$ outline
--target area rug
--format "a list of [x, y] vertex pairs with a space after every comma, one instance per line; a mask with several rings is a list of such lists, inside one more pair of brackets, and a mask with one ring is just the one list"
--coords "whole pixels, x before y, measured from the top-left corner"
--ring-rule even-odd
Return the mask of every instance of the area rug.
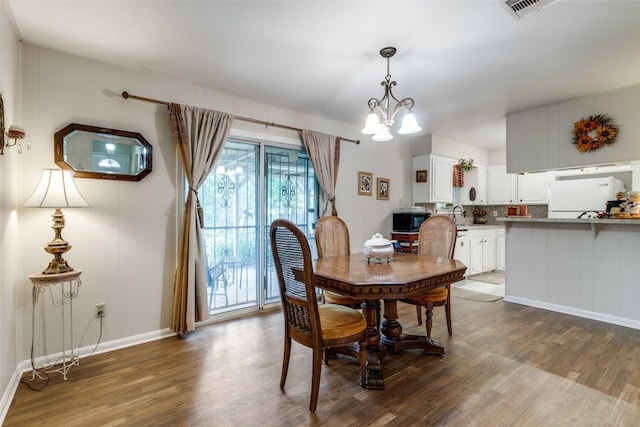
[[484, 273], [476, 274], [477, 275], [468, 276], [467, 279], [477, 281], [495, 284], [498, 285], [504, 285], [505, 281], [505, 273], [487, 272]]
[[455, 297], [476, 301], [485, 302], [492, 302], [503, 298], [505, 293], [505, 284], [496, 284], [472, 280], [472, 278], [468, 278], [464, 280], [451, 285], [451, 295]]

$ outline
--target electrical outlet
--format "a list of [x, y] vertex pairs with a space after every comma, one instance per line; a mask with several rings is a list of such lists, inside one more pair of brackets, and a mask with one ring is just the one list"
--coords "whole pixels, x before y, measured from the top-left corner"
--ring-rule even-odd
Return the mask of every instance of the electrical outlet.
[[105, 303], [95, 304], [95, 318], [99, 318], [107, 316], [106, 315], [106, 305]]
[[495, 209], [493, 212], [493, 217], [497, 217], [498, 215], [498, 213]]

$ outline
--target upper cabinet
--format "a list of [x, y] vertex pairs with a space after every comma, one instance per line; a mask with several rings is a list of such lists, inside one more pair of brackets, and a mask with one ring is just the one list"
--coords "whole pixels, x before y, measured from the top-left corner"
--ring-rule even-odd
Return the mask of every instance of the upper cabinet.
[[[412, 192], [413, 196], [413, 203], [448, 203], [452, 202], [452, 171], [455, 160], [445, 157], [431, 154], [418, 156], [413, 158], [412, 176], [413, 182]], [[427, 182], [416, 182], [417, 171], [426, 171]]]
[[[483, 205], [487, 204], [487, 167], [482, 165], [474, 165], [471, 171], [464, 173], [464, 184], [462, 198], [462, 204], [466, 205], [470, 205], [474, 204], [479, 205]], [[472, 188], [475, 195], [475, 200], [471, 200], [470, 194], [472, 193]]]
[[[640, 159], [640, 85], [569, 100], [513, 113], [507, 115], [507, 127], [506, 131], [507, 141], [506, 149], [508, 172], [513, 173], [548, 170], [562, 168], [586, 166], [629, 161]], [[572, 142], [572, 132], [575, 122], [592, 115], [605, 114], [610, 116], [621, 129], [615, 143], [590, 152], [580, 153]]]
[[537, 173], [533, 173], [517, 174], [517, 197], [518, 203], [527, 204], [548, 204], [548, 195], [547, 188], [550, 177], [550, 173], [542, 172]]
[[507, 204], [516, 203], [517, 195], [517, 179], [515, 174], [507, 174], [506, 164], [500, 164], [487, 167], [488, 197], [488, 204]]
[[546, 172], [518, 174], [507, 173], [506, 165], [500, 164], [487, 167], [488, 193], [488, 204], [545, 204], [548, 202], [547, 193], [547, 186], [550, 174]]

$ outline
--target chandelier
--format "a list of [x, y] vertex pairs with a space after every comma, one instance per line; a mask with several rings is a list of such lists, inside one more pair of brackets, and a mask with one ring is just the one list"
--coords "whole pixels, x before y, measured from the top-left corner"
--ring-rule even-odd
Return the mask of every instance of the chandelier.
[[[380, 50], [380, 55], [387, 60], [387, 73], [384, 81], [380, 82], [384, 89], [384, 96], [380, 99], [373, 98], [369, 99], [368, 104], [370, 111], [366, 119], [365, 126], [362, 130], [362, 134], [373, 134], [372, 140], [377, 141], [388, 141], [394, 138], [389, 131], [394, 122], [395, 117], [398, 112], [404, 108], [408, 110], [403, 118], [401, 127], [398, 131], [399, 134], [411, 134], [416, 133], [422, 130], [418, 125], [412, 110], [415, 101], [411, 98], [406, 98], [399, 100], [392, 94], [392, 87], [397, 85], [396, 81], [391, 81], [390, 68], [390, 58], [396, 54], [396, 48], [392, 47], [386, 47]], [[391, 111], [391, 98], [396, 104]]]

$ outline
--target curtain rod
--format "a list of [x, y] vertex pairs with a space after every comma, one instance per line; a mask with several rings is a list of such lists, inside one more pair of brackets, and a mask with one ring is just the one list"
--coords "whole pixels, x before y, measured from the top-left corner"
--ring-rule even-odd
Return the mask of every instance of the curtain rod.
[[[239, 116], [234, 115], [234, 119], [260, 124], [263, 124], [268, 127], [268, 126], [282, 128], [300, 132], [304, 129], [297, 128], [272, 122], [268, 122], [261, 120]], [[169, 102], [164, 101], [150, 98], [133, 95], [126, 91], [123, 91], [121, 95], [123, 99], [129, 99], [129, 98], [168, 106]], [[360, 140], [356, 140], [340, 137], [338, 137], [342, 140], [347, 142], [351, 142], [356, 144], [360, 144]]]

